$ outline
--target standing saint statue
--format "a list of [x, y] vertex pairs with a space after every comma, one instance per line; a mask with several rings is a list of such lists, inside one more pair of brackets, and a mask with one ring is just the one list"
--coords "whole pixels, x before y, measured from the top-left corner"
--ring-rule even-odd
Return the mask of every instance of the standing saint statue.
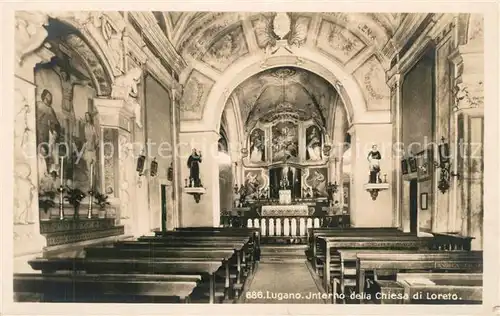
[[199, 153], [196, 149], [192, 149], [192, 153], [188, 159], [187, 163], [189, 170], [190, 168], [189, 186], [192, 187], [202, 187], [200, 176], [199, 164], [202, 162], [202, 157], [201, 150]]
[[371, 150], [367, 158], [369, 162], [369, 168], [370, 172], [369, 183], [374, 183], [381, 182], [380, 175], [380, 165], [381, 155], [377, 148], [377, 145], [373, 145]]

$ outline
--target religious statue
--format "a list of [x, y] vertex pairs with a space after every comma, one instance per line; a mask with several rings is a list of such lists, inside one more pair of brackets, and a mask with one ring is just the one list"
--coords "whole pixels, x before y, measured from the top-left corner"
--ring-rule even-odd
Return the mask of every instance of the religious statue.
[[192, 149], [192, 153], [188, 159], [187, 165], [190, 170], [189, 185], [189, 187], [202, 187], [202, 184], [200, 178], [200, 174], [199, 165], [202, 161], [202, 157], [201, 150], [199, 153], [196, 149]]
[[131, 69], [124, 75], [117, 77], [113, 85], [111, 95], [112, 99], [120, 99], [124, 100], [128, 102], [132, 108], [133, 112], [135, 116], [135, 120], [138, 127], [142, 128], [141, 117], [141, 106], [137, 100], [138, 94], [138, 85], [140, 82], [142, 74], [142, 68], [136, 67]]
[[251, 134], [250, 141], [250, 161], [258, 163], [258, 162], [262, 162], [265, 160], [264, 151], [264, 136], [261, 130], [256, 130]]
[[369, 162], [369, 168], [370, 172], [369, 183], [379, 183], [381, 182], [380, 175], [380, 165], [381, 155], [377, 148], [377, 145], [373, 145], [371, 150], [367, 158]]
[[337, 186], [336, 181], [333, 185], [330, 181], [327, 186], [328, 202], [329, 200], [330, 204], [333, 202], [334, 198], [334, 193], [338, 192], [337, 191]]
[[238, 191], [240, 198], [240, 207], [243, 206], [246, 200], [246, 198], [248, 194], [247, 188], [245, 186], [241, 185], [240, 184], [239, 193]]
[[[89, 178], [95, 177], [95, 173], [96, 169], [92, 169], [91, 166], [92, 164], [96, 165], [97, 161], [97, 155], [99, 147], [99, 135], [94, 124], [94, 118], [89, 112], [85, 112], [85, 123], [84, 128], [85, 142], [83, 146], [85, 163], [86, 163], [87, 169], [89, 173]], [[90, 175], [91, 169], [94, 174]]]
[[317, 161], [322, 159], [321, 154], [321, 137], [317, 127], [316, 126], [312, 126], [310, 133], [307, 133], [307, 146], [306, 159], [312, 161]]

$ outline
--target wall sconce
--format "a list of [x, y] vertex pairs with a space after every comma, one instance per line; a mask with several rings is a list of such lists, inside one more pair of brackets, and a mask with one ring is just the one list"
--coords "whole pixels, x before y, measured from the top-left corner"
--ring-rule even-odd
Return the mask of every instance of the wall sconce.
[[150, 175], [151, 177], [155, 177], [157, 175], [158, 167], [158, 162], [157, 162], [155, 157], [154, 157], [152, 162], [151, 160], [150, 171]]
[[137, 163], [136, 170], [139, 174], [139, 176], [142, 176], [144, 171], [146, 157], [142, 151], [141, 154], [138, 158]]
[[173, 179], [173, 166], [172, 162], [171, 162], [167, 172], [167, 179], [168, 181], [172, 181]]
[[451, 177], [455, 177], [459, 178], [460, 176], [459, 174], [452, 171], [451, 170], [450, 148], [448, 143], [445, 142], [445, 138], [443, 136], [441, 139], [441, 143], [438, 147], [439, 159], [439, 164], [435, 162], [434, 164], [435, 168], [441, 168], [440, 179], [438, 185], [438, 189], [444, 194], [450, 187], [450, 181]]

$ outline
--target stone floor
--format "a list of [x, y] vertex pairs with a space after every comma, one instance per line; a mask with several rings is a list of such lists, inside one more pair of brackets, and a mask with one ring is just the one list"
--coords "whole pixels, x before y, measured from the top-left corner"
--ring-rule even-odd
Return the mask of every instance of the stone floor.
[[326, 303], [320, 289], [317, 285], [306, 262], [292, 262], [282, 263], [260, 262], [247, 291], [243, 295], [243, 303], [257, 303], [261, 304], [265, 303], [284, 304], [294, 303], [305, 304], [322, 304]]

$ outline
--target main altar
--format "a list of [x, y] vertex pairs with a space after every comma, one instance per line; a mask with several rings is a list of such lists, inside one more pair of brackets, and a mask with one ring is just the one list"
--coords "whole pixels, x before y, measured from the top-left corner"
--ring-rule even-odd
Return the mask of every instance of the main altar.
[[[310, 212], [309, 211], [309, 205], [298, 204], [296, 205], [263, 205], [261, 208], [261, 216], [266, 217], [275, 217], [294, 216], [292, 217], [299, 216], [308, 216]], [[314, 213], [314, 208], [312, 210]]]

